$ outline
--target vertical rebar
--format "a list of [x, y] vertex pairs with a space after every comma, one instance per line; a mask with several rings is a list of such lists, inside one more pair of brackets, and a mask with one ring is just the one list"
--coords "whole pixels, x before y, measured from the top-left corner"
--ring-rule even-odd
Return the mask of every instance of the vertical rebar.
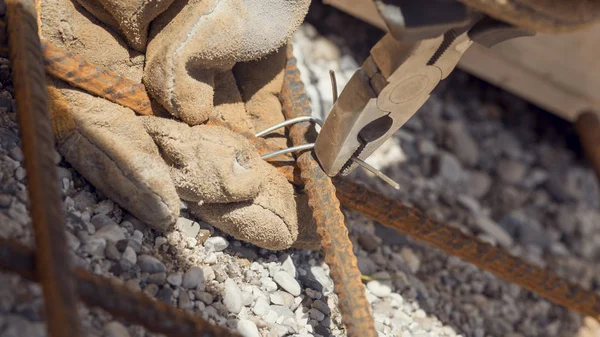
[[76, 308], [76, 296], [73, 279], [69, 265], [69, 257], [66, 246], [66, 237], [62, 210], [61, 193], [54, 157], [55, 150], [48, 106], [48, 99], [45, 85], [46, 81], [35, 7], [36, 3], [32, 0], [7, 0], [7, 26], [9, 47], [13, 70], [12, 75], [16, 98], [16, 103], [26, 172], [30, 211], [34, 229], [37, 258], [36, 271], [41, 282], [43, 289], [47, 327], [50, 336], [59, 337], [65, 336], [74, 337], [80, 336], [80, 326]]

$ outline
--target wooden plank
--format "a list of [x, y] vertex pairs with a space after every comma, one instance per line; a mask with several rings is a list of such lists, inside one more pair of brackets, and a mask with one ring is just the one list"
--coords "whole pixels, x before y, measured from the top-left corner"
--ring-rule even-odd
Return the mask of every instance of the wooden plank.
[[[489, 49], [474, 44], [459, 62], [459, 68], [517, 95], [537, 105], [570, 121], [574, 121], [580, 112], [588, 109], [600, 112], [600, 24], [587, 30], [563, 35], [540, 35], [520, 38], [502, 43]], [[377, 27], [385, 30], [385, 25], [379, 16], [372, 0], [325, 0], [323, 1]]]

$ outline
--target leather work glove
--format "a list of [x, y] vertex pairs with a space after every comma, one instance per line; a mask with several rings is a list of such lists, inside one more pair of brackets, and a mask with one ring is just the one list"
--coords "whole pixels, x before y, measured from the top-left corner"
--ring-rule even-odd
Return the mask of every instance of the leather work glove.
[[[294, 247], [312, 249], [319, 247], [313, 221], [304, 196], [295, 192], [293, 187], [278, 170], [261, 159], [252, 145], [244, 138], [224, 128], [204, 125], [166, 116], [137, 116], [129, 109], [74, 88], [54, 78], [49, 88], [52, 119], [59, 152], [85, 178], [108, 197], [156, 230], [168, 232], [179, 216], [180, 201], [184, 200], [195, 215], [236, 238], [264, 248], [276, 250]], [[230, 45], [216, 55], [230, 65], [217, 71], [208, 66], [212, 80], [209, 95], [195, 92], [193, 97], [172, 96], [169, 100], [177, 105], [183, 100], [195, 106], [208, 106], [208, 116], [226, 121], [243, 130], [253, 131], [265, 128], [284, 119], [277, 96], [282, 86], [285, 61], [284, 43], [289, 36], [278, 35], [269, 48], [262, 50], [239, 50]], [[151, 39], [146, 55], [137, 51], [145, 39], [146, 28], [128, 32], [119, 31], [124, 19], [107, 9], [109, 0], [42, 0], [42, 36], [49, 42], [89, 59], [94, 63], [114, 70], [137, 82], [154, 75], [148, 56], [155, 40]], [[161, 32], [149, 18], [158, 15], [157, 11], [148, 11], [137, 19], [130, 15], [128, 20], [138, 20], [140, 27], [150, 25], [156, 39]], [[269, 141], [282, 147], [287, 143], [280, 130], [269, 137]], [[136, 13], [145, 13], [145, 8], [135, 7], [139, 1], [130, 0], [121, 2], [120, 8], [136, 8]], [[216, 10], [236, 1], [222, 1], [214, 10], [217, 23], [228, 13]], [[194, 17], [193, 12], [180, 7], [184, 2], [174, 1], [175, 13], [189, 13], [188, 18]], [[236, 64], [235, 60], [254, 57], [266, 57], [257, 61]], [[198, 30], [206, 24], [212, 16], [203, 14]], [[265, 46], [266, 40], [259, 40], [256, 45], [247, 40], [252, 47]], [[174, 50], [164, 39], [161, 46], [168, 50]], [[183, 82], [197, 79], [183, 73]], [[163, 71], [160, 63], [154, 63], [158, 74]], [[252, 22], [238, 17], [238, 25]], [[190, 1], [189, 5], [199, 9], [197, 2]], [[295, 27], [295, 22], [287, 30], [290, 35]], [[172, 6], [162, 14], [167, 16]], [[156, 48], [155, 55], [163, 53]], [[85, 3], [84, 10], [78, 2]]]

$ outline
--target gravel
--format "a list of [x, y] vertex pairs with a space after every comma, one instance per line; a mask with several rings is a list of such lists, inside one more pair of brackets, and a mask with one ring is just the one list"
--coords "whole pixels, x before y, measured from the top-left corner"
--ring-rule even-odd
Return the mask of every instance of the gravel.
[[[551, 268], [584, 286], [598, 288], [600, 273], [596, 260], [600, 258], [599, 191], [595, 175], [576, 147], [570, 147], [568, 124], [458, 70], [439, 86], [424, 107], [368, 161], [399, 182], [403, 188], [397, 191], [358, 169], [350, 176], [402, 202], [420, 208], [430, 216], [500, 246], [540, 266]], [[303, 336], [346, 336], [328, 267], [319, 251], [295, 251], [272, 252], [239, 242], [187, 214], [184, 206], [173, 233], [156, 233], [96, 190], [57, 154], [67, 230], [68, 246], [75, 264], [93, 273], [121, 279], [127, 287], [201, 315], [211, 323], [229, 327], [248, 337]], [[366, 277], [365, 289], [379, 336], [552, 336], [592, 336], [600, 331], [598, 323], [543, 299], [464, 262], [394, 232], [355, 213], [344, 211], [359, 268]], [[318, 3], [313, 2], [307, 24], [294, 36], [295, 52], [315, 116], [324, 117], [332, 103], [328, 70], [335, 70], [340, 91], [368, 53], [368, 48], [381, 33]], [[33, 246], [32, 224], [27, 212], [26, 176], [13, 104], [0, 105], [0, 235]], [[14, 275], [0, 272], [0, 336], [44, 336], [42, 289]], [[119, 321], [99, 309], [81, 307], [80, 315], [85, 336], [154, 337], [141, 327]], [[7, 61], [0, 58], [0, 100], [12, 101], [12, 84], [7, 80]], [[318, 32], [330, 29], [327, 39]]]

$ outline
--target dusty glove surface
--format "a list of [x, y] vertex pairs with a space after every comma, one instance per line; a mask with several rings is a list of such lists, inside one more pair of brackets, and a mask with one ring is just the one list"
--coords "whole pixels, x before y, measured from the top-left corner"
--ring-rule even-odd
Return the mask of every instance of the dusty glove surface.
[[248, 61], [262, 57], [274, 51], [285, 43], [302, 21], [308, 9], [309, 0], [192, 0], [188, 1], [176, 0], [170, 8], [153, 22], [147, 50], [147, 69], [152, 69], [144, 73], [144, 82], [152, 96], [159, 102], [173, 115], [191, 125], [195, 125], [205, 122], [212, 113], [215, 81], [215, 74], [231, 69], [236, 62]]
[[274, 167], [261, 160], [259, 167], [265, 182], [256, 198], [246, 202], [209, 204], [200, 204], [189, 205], [190, 211], [239, 240], [249, 242], [265, 249], [280, 250], [289, 248], [296, 241], [298, 234], [298, 222], [293, 187]]
[[168, 8], [172, 4], [173, 0], [76, 0], [86, 9], [104, 23], [119, 29], [127, 40], [129, 46], [139, 51], [144, 51], [146, 46], [149, 26], [152, 20]]
[[246, 201], [256, 197], [263, 182], [262, 162], [255, 148], [242, 137], [224, 128], [213, 126], [200, 125], [192, 127], [177, 121], [154, 117], [140, 117], [148, 133], [154, 140], [161, 152], [164, 160], [168, 163], [171, 175], [180, 197], [185, 200], [197, 203], [228, 203], [238, 201]]
[[[155, 229], [162, 231], [168, 230], [179, 216], [180, 200], [169, 176], [169, 169], [162, 159], [152, 139], [146, 132], [141, 122], [131, 110], [73, 88], [61, 81], [54, 80], [56, 87], [50, 90], [52, 102], [52, 118], [59, 151], [72, 166], [94, 186], [131, 213]], [[116, 33], [105, 27], [76, 3], [68, 0], [43, 0], [42, 5], [42, 34], [44, 38], [55, 44], [126, 75], [130, 79], [140, 81], [142, 74], [143, 56], [127, 49]]]

